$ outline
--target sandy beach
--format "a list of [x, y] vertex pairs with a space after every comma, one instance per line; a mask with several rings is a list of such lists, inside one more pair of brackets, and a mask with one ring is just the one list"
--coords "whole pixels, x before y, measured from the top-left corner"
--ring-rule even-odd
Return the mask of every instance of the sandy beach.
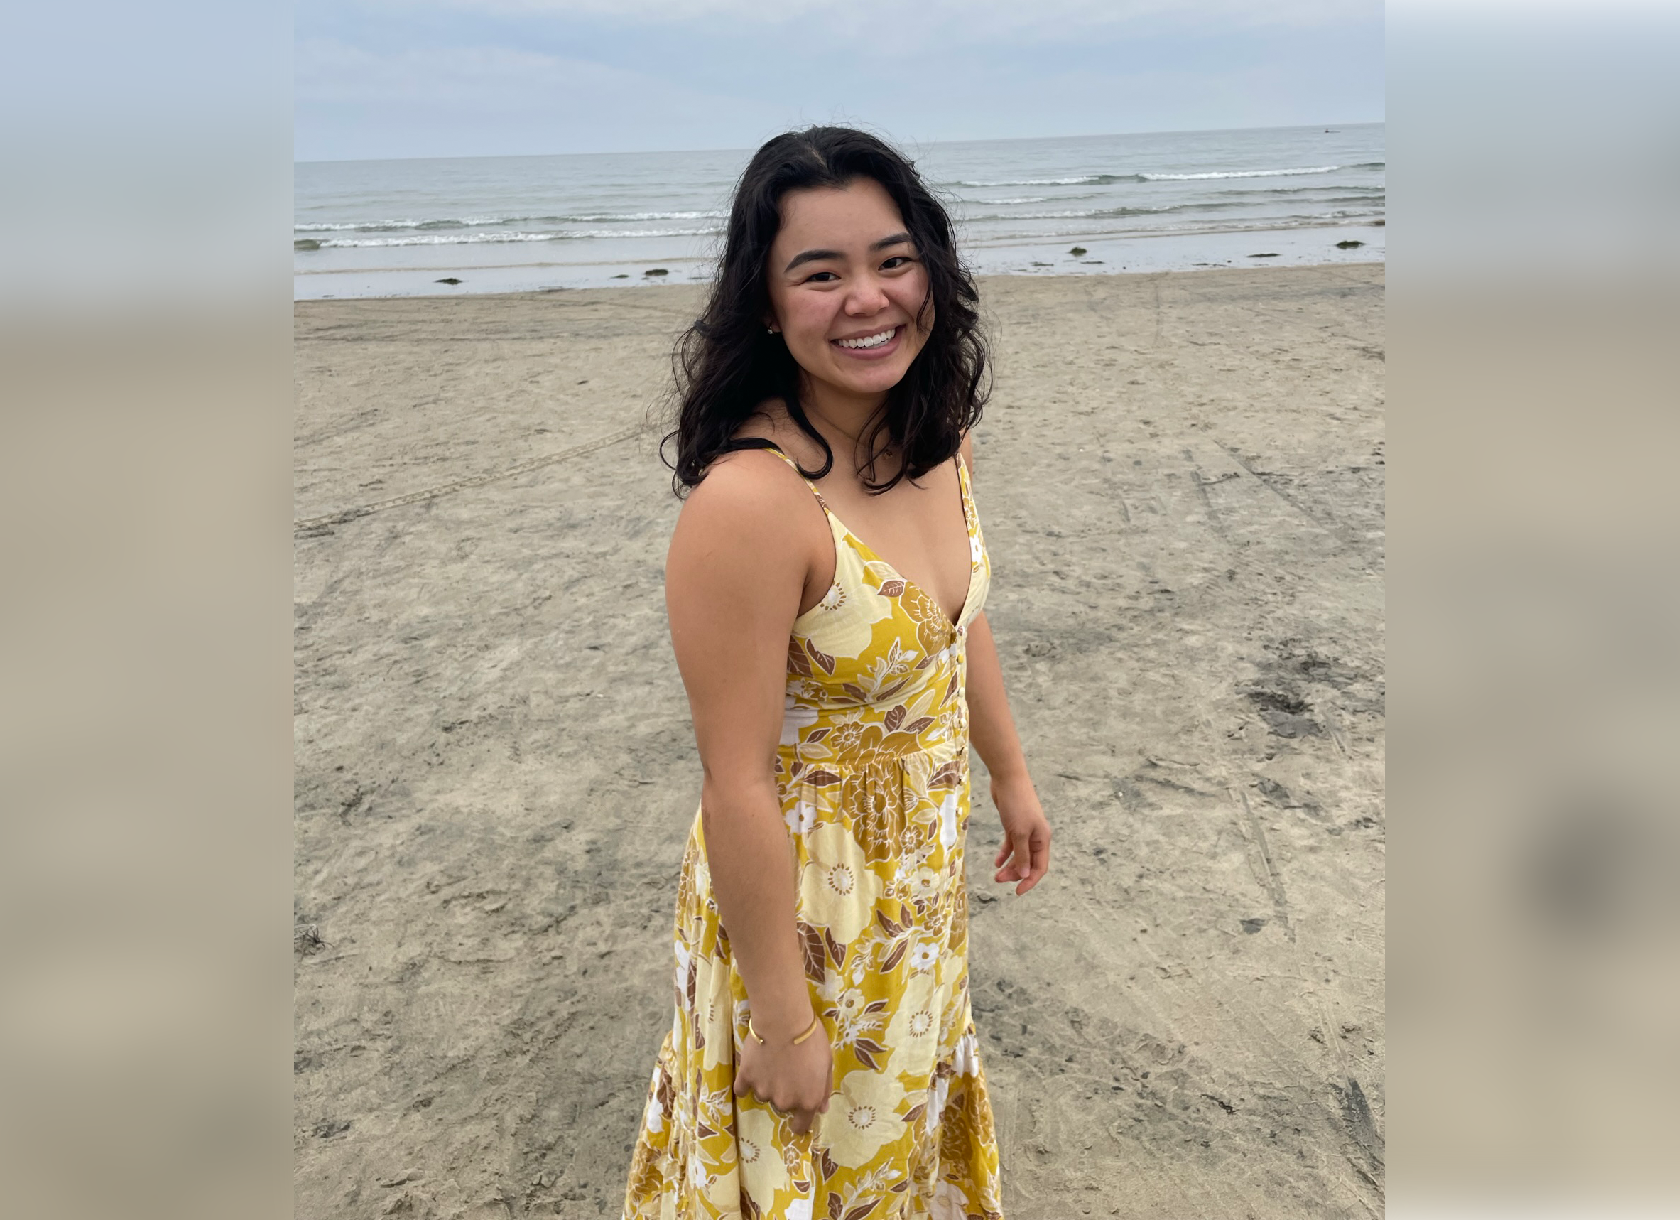
[[[996, 391], [976, 434], [975, 493], [995, 571], [988, 608], [1028, 758], [1056, 836], [1051, 875], [1024, 900], [989, 881], [999, 831], [977, 759], [970, 855], [972, 999], [994, 1100], [1010, 1219], [1380, 1216], [1384, 1181], [1384, 269], [1370, 265], [982, 280], [996, 356]], [[686, 703], [666, 637], [661, 565], [678, 506], [646, 419], [668, 378], [670, 340], [697, 309], [697, 287], [665, 285], [498, 296], [302, 302], [295, 307], [295, 1199], [298, 1217], [617, 1217], [647, 1081], [671, 1011], [669, 930], [680, 856], [700, 785]]]

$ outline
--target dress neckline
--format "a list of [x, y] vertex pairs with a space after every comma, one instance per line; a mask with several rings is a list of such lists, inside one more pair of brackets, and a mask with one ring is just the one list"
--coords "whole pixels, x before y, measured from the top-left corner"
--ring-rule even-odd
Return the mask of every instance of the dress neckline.
[[[853, 531], [832, 509], [811, 480], [805, 477], [794, 459], [767, 438], [761, 438], [767, 440], [765, 446], [784, 459], [806, 484], [827, 516], [865, 558], [886, 568], [892, 576], [907, 588], [914, 589], [934, 608], [946, 629], [952, 632], [960, 631], [973, 596], [978, 564], [973, 556], [976, 516], [972, 502], [966, 467], [958, 453], [954, 458], [958, 471], [959, 489], [970, 552], [969, 576], [962, 602], [954, 619], [925, 588], [908, 578]], [[820, 609], [821, 602], [805, 614]], [[835, 578], [838, 583], [838, 569]]]

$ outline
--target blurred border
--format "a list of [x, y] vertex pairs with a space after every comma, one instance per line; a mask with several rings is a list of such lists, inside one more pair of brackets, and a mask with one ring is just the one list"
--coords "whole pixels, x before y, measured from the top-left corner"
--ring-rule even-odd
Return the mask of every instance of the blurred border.
[[70, 2], [9, 8], [0, 84], [0, 228], [9, 238], [0, 277], [0, 363], [6, 387], [0, 418], [0, 657], [0, 945], [0, 1175], [7, 1214], [20, 1216], [253, 1217], [290, 1215], [290, 174], [290, 8], [241, 2], [129, 6]]
[[1680, 720], [1680, 528], [1673, 466], [1680, 442], [1675, 356], [1680, 257], [1680, 15], [1672, 5], [1397, 4], [1389, 6], [1391, 751], [1389, 1196], [1394, 1217], [1680, 1215], [1680, 1122], [1672, 1101], [1680, 1075], [1680, 836], [1672, 763]]

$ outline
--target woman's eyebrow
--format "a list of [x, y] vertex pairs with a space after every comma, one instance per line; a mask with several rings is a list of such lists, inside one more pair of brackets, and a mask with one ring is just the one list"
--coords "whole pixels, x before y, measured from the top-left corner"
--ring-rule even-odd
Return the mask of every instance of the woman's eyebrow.
[[[843, 258], [842, 252], [828, 249], [814, 249], [801, 252], [792, 258], [784, 269], [784, 273], [790, 272], [799, 266], [808, 262]], [[899, 232], [872, 243], [869, 247], [870, 252], [876, 252], [895, 245], [909, 243], [913, 240], [908, 232]]]
[[824, 249], [814, 249], [804, 251], [793, 257], [784, 269], [784, 273], [789, 272], [801, 265], [808, 262], [832, 259], [839, 259], [843, 256], [839, 251]]

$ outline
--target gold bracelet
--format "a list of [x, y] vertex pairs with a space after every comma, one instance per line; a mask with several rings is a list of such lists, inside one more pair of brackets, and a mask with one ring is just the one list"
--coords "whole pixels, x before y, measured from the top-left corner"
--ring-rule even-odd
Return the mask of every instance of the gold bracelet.
[[[791, 1045], [797, 1046], [812, 1036], [821, 1025], [820, 1017], [814, 1015], [811, 1023], [803, 1032], [793, 1038]], [[761, 1045], [766, 1044], [766, 1040], [756, 1032], [749, 1015], [748, 1027], [749, 1033]]]

